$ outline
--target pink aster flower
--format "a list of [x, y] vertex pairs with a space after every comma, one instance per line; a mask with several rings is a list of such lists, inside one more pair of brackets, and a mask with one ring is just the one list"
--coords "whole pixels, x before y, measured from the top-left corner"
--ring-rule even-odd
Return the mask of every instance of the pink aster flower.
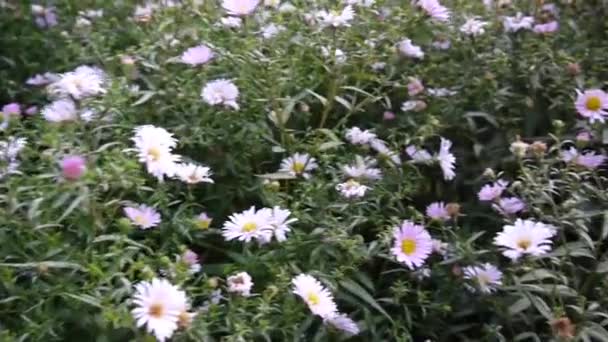
[[239, 91], [236, 85], [232, 81], [224, 79], [219, 79], [208, 82], [201, 91], [201, 96], [203, 101], [211, 105], [221, 105], [238, 110], [239, 106], [237, 102], [239, 95]]
[[396, 117], [395, 113], [391, 111], [385, 111], [383, 114], [383, 120], [388, 121], [394, 120]]
[[85, 173], [86, 169], [86, 160], [81, 156], [67, 156], [62, 159], [60, 163], [62, 174], [65, 179], [71, 180], [75, 180], [81, 177]]
[[508, 185], [508, 182], [501, 180], [499, 180], [492, 184], [487, 184], [482, 187], [478, 194], [479, 201], [493, 201], [499, 198], [506, 189]]
[[447, 210], [446, 206], [444, 202], [434, 202], [427, 206], [426, 211], [426, 215], [430, 218], [434, 220], [444, 221], [450, 219], [450, 216]]
[[204, 45], [197, 45], [199, 46], [192, 47], [188, 49], [181, 55], [180, 60], [182, 63], [191, 65], [192, 66], [196, 66], [206, 64], [214, 58], [214, 54], [212, 50], [208, 46]]
[[161, 221], [161, 217], [159, 213], [153, 208], [145, 205], [139, 205], [135, 207], [125, 207], [124, 210], [125, 215], [132, 221], [132, 223], [138, 226], [142, 229], [146, 229], [157, 226]]
[[260, 3], [260, 0], [222, 0], [222, 8], [227, 11], [229, 15], [234, 16], [246, 16], [252, 14]]
[[508, 215], [515, 214], [525, 209], [525, 204], [522, 200], [517, 197], [507, 197], [499, 199], [496, 203], [492, 205], [493, 208], [503, 215], [507, 216]]
[[579, 114], [584, 117], [589, 119], [590, 123], [594, 123], [595, 121], [604, 122], [605, 120], [605, 116], [608, 116], [608, 94], [600, 89], [590, 89], [583, 92], [576, 90], [577, 94], [577, 98], [575, 104], [575, 106]]
[[410, 269], [414, 269], [423, 265], [425, 261], [433, 251], [433, 241], [429, 233], [423, 226], [414, 224], [412, 221], [405, 220], [400, 227], [396, 227], [393, 234], [395, 240], [394, 242], [394, 246], [391, 251], [398, 261], [404, 264]]
[[445, 22], [449, 21], [450, 17], [450, 13], [449, 9], [444, 6], [442, 6], [438, 0], [418, 0], [417, 5], [425, 11], [428, 16], [437, 21], [441, 22]]
[[533, 27], [533, 31], [536, 33], [541, 34], [548, 34], [556, 32], [559, 28], [559, 23], [556, 21], [552, 21], [544, 24], [538, 24]]

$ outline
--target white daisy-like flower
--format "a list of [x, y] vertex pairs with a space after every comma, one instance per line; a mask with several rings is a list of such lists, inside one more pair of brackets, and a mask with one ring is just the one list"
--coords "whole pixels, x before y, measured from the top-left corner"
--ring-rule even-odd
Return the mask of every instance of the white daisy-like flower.
[[411, 145], [407, 146], [405, 151], [415, 164], [416, 163], [429, 163], [433, 161], [433, 157], [432, 156], [428, 151], [424, 149], [420, 149], [415, 146]]
[[386, 142], [380, 139], [372, 139], [370, 142], [370, 147], [374, 150], [381, 156], [385, 158], [390, 159], [394, 164], [399, 165], [402, 163], [401, 159], [398, 153], [390, 150], [388, 147]]
[[516, 16], [512, 17], [504, 17], [503, 23], [504, 27], [507, 32], [516, 32], [523, 29], [531, 30], [534, 23], [534, 17], [530, 16], [525, 16], [519, 11]]
[[371, 7], [375, 4], [375, 0], [344, 0], [344, 3], [348, 5], [358, 6], [365, 7]]
[[363, 197], [369, 188], [353, 179], [347, 181], [336, 185], [336, 190], [340, 192], [343, 197], [348, 198], [359, 198]]
[[342, 331], [349, 336], [353, 336], [359, 334], [360, 330], [357, 324], [350, 318], [344, 314], [340, 313], [332, 317], [324, 318], [324, 323], [333, 327], [338, 330]]
[[26, 80], [26, 84], [32, 86], [43, 86], [56, 82], [60, 79], [60, 75], [48, 72], [47, 72], [43, 74], [37, 74], [32, 77], [31, 77]]
[[78, 119], [78, 111], [75, 104], [72, 100], [68, 99], [59, 99], [47, 105], [43, 108], [41, 112], [44, 118], [48, 121], [53, 122], [57, 122], [74, 121]]
[[123, 209], [126, 216], [130, 219], [133, 224], [138, 226], [142, 229], [148, 229], [157, 226], [161, 223], [161, 216], [156, 209], [145, 205], [140, 205], [136, 206], [126, 207]]
[[332, 12], [324, 10], [317, 12], [316, 16], [318, 21], [322, 27], [335, 27], [333, 28], [342, 27], [346, 27], [350, 26], [350, 21], [354, 19], [354, 11], [351, 5], [345, 7], [342, 11], [332, 11]]
[[175, 174], [176, 168], [176, 164], [181, 158], [180, 156], [172, 153], [173, 148], [177, 145], [177, 141], [174, 136], [163, 128], [150, 125], [143, 125], [135, 128], [135, 136], [131, 139], [135, 144], [138, 151], [138, 158], [141, 163], [145, 163], [148, 172], [156, 177], [160, 181], [164, 180], [164, 176], [171, 177]]
[[289, 174], [293, 176], [300, 176], [306, 179], [311, 178], [310, 172], [311, 172], [318, 168], [318, 163], [317, 165], [316, 159], [305, 153], [296, 153], [291, 156], [282, 160], [280, 167], [279, 172], [284, 172]]
[[457, 95], [459, 93], [456, 91], [445, 88], [427, 88], [427, 92], [432, 96], [437, 97], [445, 97]]
[[74, 99], [79, 100], [88, 97], [99, 95], [106, 92], [104, 85], [106, 81], [106, 75], [101, 69], [84, 65], [78, 67], [74, 70], [61, 75], [57, 81], [49, 85], [49, 89], [52, 94], [58, 95], [64, 97], [70, 96]]
[[343, 173], [349, 178], [363, 179], [372, 180], [378, 180], [382, 178], [382, 172], [380, 169], [373, 167], [376, 165], [376, 161], [372, 159], [368, 158], [362, 158], [361, 156], [357, 156], [354, 164], [347, 165], [343, 165], [341, 168]]
[[221, 105], [238, 110], [239, 108], [237, 101], [239, 95], [239, 91], [235, 84], [232, 81], [224, 79], [218, 79], [207, 83], [202, 90], [201, 95], [203, 101], [211, 105]]
[[449, 21], [450, 17], [450, 10], [444, 6], [440, 4], [439, 0], [418, 0], [417, 5], [425, 11], [428, 16], [437, 21], [441, 22], [445, 22]]
[[477, 17], [472, 17], [474, 18], [469, 18], [460, 28], [460, 32], [461, 32], [467, 35], [475, 37], [481, 35], [485, 33], [485, 26], [489, 25], [489, 23], [488, 22], [479, 20]]
[[376, 134], [375, 134], [368, 130], [362, 130], [358, 127], [355, 126], [347, 130], [345, 134], [345, 138], [352, 144], [359, 145], [363, 145], [368, 144], [372, 140], [377, 138]]
[[293, 293], [299, 296], [308, 306], [312, 313], [321, 317], [322, 318], [334, 318], [337, 314], [337, 308], [333, 296], [330, 291], [311, 275], [305, 274], [300, 274], [292, 279], [293, 288], [292, 289]]
[[424, 57], [424, 53], [421, 48], [421, 47], [414, 44], [412, 42], [410, 39], [405, 39], [398, 43], [397, 47], [400, 53], [405, 56], [417, 59], [423, 59]]
[[271, 223], [272, 231], [277, 241], [281, 242], [287, 240], [286, 234], [292, 230], [289, 225], [299, 220], [296, 218], [290, 218], [291, 211], [287, 209], [283, 209], [278, 206], [276, 206], [271, 209], [269, 208], [265, 208], [271, 212]]
[[160, 341], [164, 341], [170, 338], [178, 327], [181, 315], [188, 310], [189, 305], [185, 292], [170, 283], [165, 279], [154, 278], [151, 282], [143, 282], [136, 285], [133, 301], [136, 307], [131, 311], [139, 327], [146, 326], [146, 330], [151, 333]]
[[250, 275], [246, 272], [240, 272], [227, 278], [228, 292], [236, 293], [245, 297], [249, 297], [251, 294], [251, 290], [254, 284]]
[[272, 211], [262, 209], [256, 211], [255, 207], [252, 206], [251, 208], [240, 213], [233, 214], [229, 217], [229, 221], [225, 222], [222, 228], [222, 234], [227, 241], [234, 240], [234, 239], [245, 242], [249, 242], [254, 239], [262, 241], [262, 242], [270, 240], [273, 233], [273, 228]]
[[264, 6], [268, 7], [277, 8], [281, 5], [281, 0], [264, 0]]
[[411, 111], [415, 109], [416, 109], [417, 105], [418, 105], [418, 101], [414, 100], [410, 100], [402, 103], [401, 108], [402, 111], [405, 112]]
[[[346, 61], [346, 56], [344, 52], [340, 49], [335, 49], [334, 52], [335, 56], [334, 57], [337, 64], [344, 64]], [[327, 58], [332, 57], [331, 52], [327, 47], [323, 46], [322, 48], [321, 46], [321, 53], [323, 57]]]
[[229, 15], [234, 16], [246, 16], [252, 14], [260, 3], [260, 0], [222, 0], [222, 8], [227, 11]]
[[280, 33], [281, 32], [286, 30], [287, 29], [283, 26], [272, 23], [262, 27], [261, 32], [262, 37], [265, 39], [270, 39], [274, 37]]
[[193, 66], [197, 66], [201, 65], [206, 64], [212, 60], [215, 56], [213, 50], [207, 45], [202, 44], [197, 46], [192, 47], [183, 52], [179, 59], [181, 63], [187, 64]]
[[242, 19], [238, 17], [224, 17], [220, 19], [220, 22], [221, 26], [228, 28], [240, 28], [242, 25]]
[[195, 184], [203, 182], [208, 183], [214, 183], [213, 179], [211, 178], [212, 172], [210, 168], [205, 166], [198, 165], [193, 163], [189, 163], [185, 164], [177, 164], [175, 167], [175, 173], [178, 178], [182, 181], [189, 184]]
[[495, 266], [486, 262], [485, 264], [478, 266], [468, 266], [463, 269], [464, 277], [465, 279], [469, 279], [474, 281], [474, 289], [487, 294], [491, 293], [496, 290], [496, 288], [502, 284], [501, 277], [502, 279], [502, 272]]
[[555, 227], [537, 221], [517, 219], [514, 225], [505, 225], [502, 232], [498, 233], [494, 240], [495, 245], [506, 248], [502, 254], [514, 261], [525, 255], [539, 256], [548, 253], [552, 247], [552, 243], [551, 239], [556, 233]]
[[454, 170], [455, 166], [456, 159], [454, 155], [450, 151], [452, 145], [452, 141], [442, 138], [441, 139], [440, 150], [437, 156], [438, 161], [442, 170], [445, 180], [453, 180], [456, 174]]

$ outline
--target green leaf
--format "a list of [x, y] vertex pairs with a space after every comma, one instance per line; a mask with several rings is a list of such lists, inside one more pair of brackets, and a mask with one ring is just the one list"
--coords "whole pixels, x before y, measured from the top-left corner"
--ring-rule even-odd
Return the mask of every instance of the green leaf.
[[63, 296], [71, 298], [82, 302], [96, 307], [102, 309], [103, 309], [103, 307], [98, 299], [92, 296], [84, 294], [77, 295], [77, 294], [66, 293], [62, 293]]
[[365, 289], [358, 284], [350, 280], [345, 280], [340, 282], [340, 285], [353, 294], [362, 300], [370, 305], [385, 316], [392, 323], [394, 323], [390, 316], [376, 301]]
[[531, 305], [531, 301], [526, 297], [522, 297], [509, 307], [508, 311], [510, 315], [515, 315], [524, 311], [530, 307]]

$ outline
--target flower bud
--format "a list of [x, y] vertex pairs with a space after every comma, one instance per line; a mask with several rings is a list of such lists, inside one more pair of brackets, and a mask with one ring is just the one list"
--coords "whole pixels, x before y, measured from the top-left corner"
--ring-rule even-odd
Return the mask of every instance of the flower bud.
[[306, 113], [310, 111], [310, 106], [305, 103], [299, 103], [299, 109], [301, 112], [305, 112]]
[[68, 180], [76, 180], [80, 178], [86, 171], [86, 160], [81, 156], [66, 156], [60, 161], [62, 172], [63, 177]]
[[207, 280], [207, 285], [211, 288], [217, 288], [219, 285], [219, 281], [217, 277], [212, 277]]
[[452, 217], [456, 217], [460, 215], [461, 206], [457, 203], [453, 202], [452, 203], [448, 203], [446, 206], [446, 210], [449, 216], [450, 215]]
[[539, 157], [543, 157], [547, 150], [547, 146], [546, 143], [539, 141], [535, 141], [530, 147], [530, 149], [535, 156], [541, 158]]
[[577, 63], [569, 63], [566, 67], [566, 69], [567, 73], [571, 76], [576, 76], [580, 74], [581, 72], [581, 68], [579, 64]]
[[394, 120], [395, 118], [396, 117], [394, 112], [390, 111], [385, 111], [383, 114], [383, 120], [388, 121]]
[[569, 318], [565, 316], [554, 320], [550, 322], [553, 332], [556, 337], [567, 339], [572, 339], [575, 335], [576, 325], [573, 324]]
[[486, 178], [493, 179], [496, 177], [495, 171], [490, 168], [486, 168], [483, 173], [482, 176]]
[[416, 100], [416, 105], [413, 111], [420, 112], [424, 110], [428, 107], [426, 103], [426, 102], [419, 100], [417, 102]]
[[510, 147], [510, 151], [518, 158], [524, 158], [526, 154], [529, 147], [529, 144], [519, 140], [513, 142]]

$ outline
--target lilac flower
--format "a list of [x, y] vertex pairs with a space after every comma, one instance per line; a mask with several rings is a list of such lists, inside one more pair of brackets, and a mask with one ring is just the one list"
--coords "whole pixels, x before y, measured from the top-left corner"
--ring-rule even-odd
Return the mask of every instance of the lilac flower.
[[446, 206], [444, 202], [434, 202], [427, 206], [426, 211], [426, 215], [430, 218], [434, 220], [444, 221], [450, 219], [450, 216], [447, 210]]
[[1, 112], [5, 115], [20, 115], [21, 113], [21, 107], [19, 103], [10, 103], [3, 106]]
[[586, 152], [581, 154], [573, 147], [569, 147], [571, 148], [562, 152], [562, 159], [567, 163], [573, 163], [576, 165], [582, 166], [590, 169], [594, 169], [598, 167], [605, 162], [607, 156], [599, 155], [592, 151]]
[[56, 26], [58, 24], [57, 15], [55, 7], [49, 6], [51, 7], [45, 7], [38, 5], [32, 5], [31, 10], [34, 15], [34, 19], [36, 24], [39, 28], [48, 28]]
[[556, 21], [552, 21], [544, 24], [538, 24], [533, 27], [533, 31], [536, 33], [541, 34], [548, 34], [556, 32], [559, 28], [559, 23]]
[[499, 198], [506, 189], [508, 185], [508, 182], [501, 180], [499, 180], [492, 184], [487, 184], [482, 187], [478, 194], [479, 201], [493, 201]]
[[508, 215], [515, 214], [525, 209], [525, 204], [522, 200], [517, 197], [507, 197], [497, 200], [499, 201], [491, 206], [496, 210], [503, 215], [507, 216]]
[[188, 49], [181, 55], [180, 60], [182, 63], [191, 65], [192, 66], [196, 66], [206, 64], [214, 58], [214, 54], [212, 50], [208, 46], [204, 45], [197, 45], [199, 46], [192, 47]]
[[416, 163], [427, 163], [431, 162], [433, 158], [432, 156], [427, 150], [423, 149], [419, 149], [415, 146], [411, 145], [406, 147], [406, 152], [410, 158], [412, 158], [413, 162]]
[[450, 17], [450, 10], [440, 4], [438, 0], [418, 0], [416, 4], [424, 10], [426, 14], [434, 20], [441, 22], [445, 22], [449, 21]]

